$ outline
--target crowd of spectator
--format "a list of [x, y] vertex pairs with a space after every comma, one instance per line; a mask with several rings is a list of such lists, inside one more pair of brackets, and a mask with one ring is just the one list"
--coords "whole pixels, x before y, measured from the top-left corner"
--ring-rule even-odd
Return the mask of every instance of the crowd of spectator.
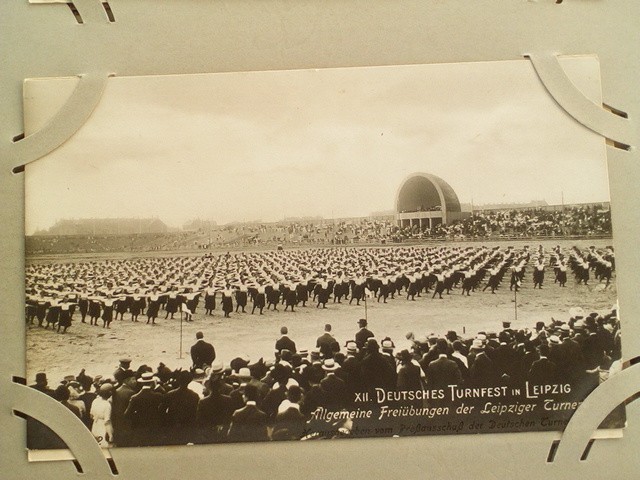
[[[372, 421], [352, 414], [365, 408], [376, 408], [373, 401], [363, 404], [357, 399], [376, 398], [379, 392], [424, 392], [420, 397], [394, 404], [423, 410], [448, 404], [435, 393], [451, 386], [475, 387], [521, 386], [526, 381], [533, 385], [570, 385], [578, 401], [610, 375], [621, 368], [620, 326], [614, 305], [611, 311], [586, 313], [582, 308], [570, 308], [567, 320], [540, 321], [532, 328], [513, 329], [508, 321], [495, 331], [483, 331], [467, 338], [451, 330], [442, 335], [408, 332], [404, 338], [378, 338], [364, 319], [354, 322], [354, 337], [338, 339], [334, 337], [329, 323], [314, 345], [300, 345], [284, 326], [274, 344], [275, 355], [267, 351], [262, 358], [253, 360], [242, 356], [230, 359], [216, 357], [215, 348], [200, 331], [191, 350], [192, 366], [190, 370], [172, 369], [162, 362], [155, 368], [143, 364], [131, 369], [131, 359], [123, 357], [115, 371], [91, 377], [85, 371], [56, 380], [51, 388], [45, 371], [37, 373], [34, 388], [54, 398], [81, 419], [102, 446], [124, 446], [282, 440], [305, 440], [352, 436], [357, 427]], [[29, 424], [29, 444], [31, 448], [56, 447], [55, 442], [36, 421]], [[419, 416], [413, 420], [428, 423], [430, 418]]]
[[233, 224], [205, 229], [157, 234], [50, 236], [27, 236], [26, 247], [28, 254], [82, 253], [194, 250], [222, 248], [241, 248], [250, 246], [303, 245], [346, 245], [385, 244], [426, 240], [468, 240], [510, 238], [518, 238], [611, 236], [611, 213], [596, 206], [584, 207], [567, 207], [561, 210], [532, 209], [520, 210], [476, 211], [470, 217], [444, 225], [439, 223], [430, 228], [421, 229], [418, 225], [398, 227], [391, 219], [314, 220], [268, 223], [249, 223]]

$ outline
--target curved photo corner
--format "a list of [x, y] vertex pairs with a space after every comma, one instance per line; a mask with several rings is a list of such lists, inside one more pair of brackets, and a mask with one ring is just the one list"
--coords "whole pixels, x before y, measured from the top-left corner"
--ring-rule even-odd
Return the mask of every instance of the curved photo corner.
[[564, 69], [560, 58], [556, 55], [532, 53], [526, 56], [531, 62], [540, 80], [548, 92], [558, 104], [562, 108], [577, 121], [586, 127], [608, 139], [626, 146], [633, 145], [638, 142], [631, 123], [628, 119], [606, 110], [585, 95], [572, 81]]
[[[79, 76], [76, 85], [67, 101], [54, 114], [55, 108], [46, 110], [46, 114], [35, 128], [31, 125], [25, 125], [25, 138], [16, 142], [0, 146], [0, 153], [7, 161], [11, 168], [22, 166], [46, 155], [56, 149], [74, 135], [89, 118], [101, 99], [108, 78], [107, 74], [95, 73], [89, 73]], [[29, 81], [25, 80], [25, 87]], [[28, 103], [27, 96], [24, 103]]]
[[102, 451], [99, 446], [85, 426], [75, 417], [73, 413], [60, 404], [33, 389], [13, 383], [4, 393], [10, 398], [13, 410], [30, 417], [41, 423], [53, 431], [67, 446], [81, 466], [83, 474], [92, 474], [92, 478], [112, 478], [112, 472]]
[[617, 407], [640, 390], [640, 367], [636, 366], [625, 369], [611, 377], [588, 395], [580, 406], [574, 413], [562, 435], [553, 463], [564, 466], [575, 463], [580, 458], [600, 423]]

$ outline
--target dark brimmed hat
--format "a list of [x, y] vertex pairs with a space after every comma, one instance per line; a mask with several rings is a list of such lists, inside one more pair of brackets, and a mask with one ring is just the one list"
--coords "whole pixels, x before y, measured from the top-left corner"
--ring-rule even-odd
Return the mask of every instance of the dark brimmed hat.
[[407, 349], [403, 349], [395, 355], [397, 359], [404, 362], [408, 362], [412, 360], [413, 359], [412, 355]]

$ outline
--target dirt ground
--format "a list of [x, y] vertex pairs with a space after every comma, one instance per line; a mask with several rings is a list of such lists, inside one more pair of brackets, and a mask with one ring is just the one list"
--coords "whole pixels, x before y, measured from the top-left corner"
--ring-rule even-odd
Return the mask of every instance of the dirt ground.
[[[532, 272], [529, 266], [524, 284], [517, 296], [517, 310], [513, 292], [504, 283], [496, 293], [476, 291], [469, 297], [461, 295], [459, 288], [441, 300], [424, 295], [412, 302], [403, 297], [390, 300], [385, 304], [369, 299], [366, 305], [329, 303], [327, 310], [317, 309], [313, 303], [297, 307], [295, 312], [267, 311], [262, 316], [250, 314], [250, 301], [247, 313], [233, 313], [229, 319], [224, 319], [219, 305], [213, 316], [205, 316], [201, 301], [192, 322], [180, 322], [180, 313], [165, 321], [163, 311], [155, 326], [146, 324], [146, 318], [141, 315], [139, 323], [132, 322], [128, 313], [123, 320], [114, 321], [109, 329], [81, 323], [77, 312], [72, 325], [64, 335], [34, 326], [27, 326], [27, 365], [28, 381], [33, 382], [36, 372], [45, 371], [52, 386], [66, 375], [77, 375], [83, 367], [88, 375], [110, 376], [118, 365], [118, 359], [124, 356], [132, 358], [132, 369], [146, 363], [155, 369], [161, 361], [171, 368], [190, 367], [189, 347], [195, 342], [196, 331], [202, 331], [207, 341], [213, 343], [218, 357], [226, 363], [243, 353], [253, 360], [273, 358], [273, 350], [281, 326], [286, 325], [298, 349], [315, 347], [315, 342], [327, 322], [332, 325], [335, 336], [342, 345], [358, 331], [357, 320], [366, 317], [377, 338], [391, 337], [398, 347], [405, 344], [405, 334], [411, 331], [418, 337], [432, 333], [441, 335], [452, 329], [462, 336], [473, 336], [479, 331], [499, 331], [504, 320], [511, 320], [513, 328], [532, 328], [537, 321], [568, 320], [569, 307], [581, 306], [588, 312], [607, 313], [617, 298], [615, 282], [606, 288], [592, 279], [589, 285], [576, 285], [572, 277], [564, 289], [553, 283], [553, 272], [547, 271], [543, 289], [532, 290]], [[566, 248], [576, 245], [583, 248], [593, 245], [600, 247], [611, 244], [611, 240], [557, 241], [542, 242], [546, 248], [559, 244]], [[43, 260], [72, 262], [78, 260], [71, 257]], [[541, 242], [524, 242], [536, 248]], [[509, 241], [509, 245], [519, 246], [518, 242]], [[496, 241], [488, 246], [501, 245]]]

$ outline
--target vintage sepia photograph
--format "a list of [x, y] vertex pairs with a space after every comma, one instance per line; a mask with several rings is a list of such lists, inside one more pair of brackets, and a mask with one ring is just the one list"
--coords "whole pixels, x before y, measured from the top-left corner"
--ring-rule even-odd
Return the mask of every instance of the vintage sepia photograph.
[[[60, 402], [84, 422], [102, 447], [120, 447], [563, 430], [585, 396], [621, 367], [621, 336], [617, 304], [615, 254], [604, 138], [572, 119], [551, 99], [528, 60], [493, 62], [110, 78], [100, 104], [77, 134], [51, 154], [25, 166], [27, 384]], [[599, 64], [593, 56], [562, 59], [566, 73], [587, 98], [601, 103]], [[65, 448], [46, 427], [33, 421], [27, 425], [29, 449]], [[32, 109], [57, 93], [44, 78], [31, 89]], [[624, 427], [624, 410], [608, 418], [607, 428]]]

